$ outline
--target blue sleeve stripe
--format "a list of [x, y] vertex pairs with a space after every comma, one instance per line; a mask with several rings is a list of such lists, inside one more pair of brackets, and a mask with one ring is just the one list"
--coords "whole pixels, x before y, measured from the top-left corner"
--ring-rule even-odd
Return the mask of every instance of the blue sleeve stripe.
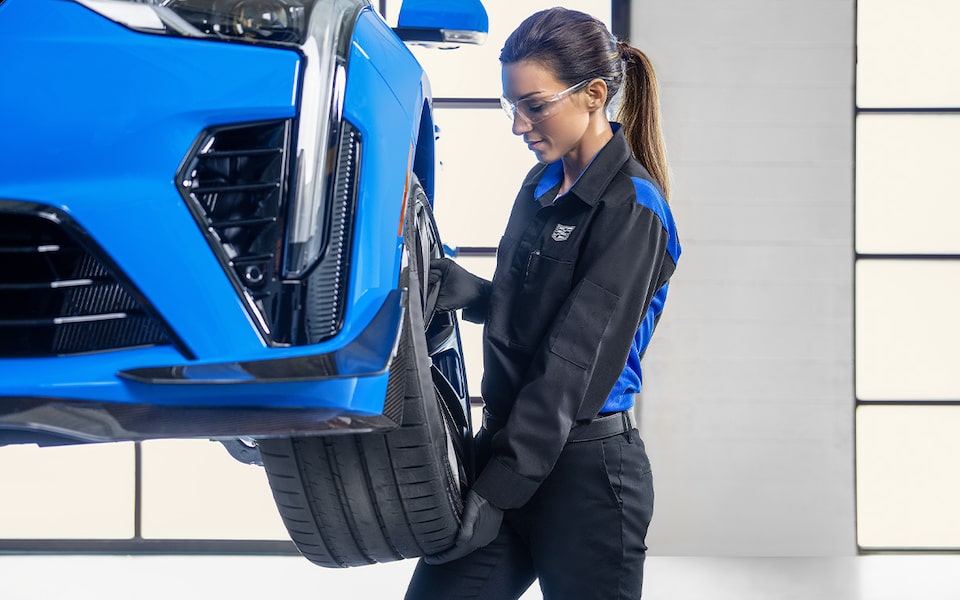
[[659, 316], [662, 312], [668, 291], [669, 281], [658, 290], [652, 298], [647, 312], [644, 318], [641, 322], [635, 337], [635, 342], [639, 350], [641, 357], [650, 341]]
[[662, 312], [667, 296], [669, 283], [665, 283], [655, 294], [651, 300], [647, 313], [641, 321], [630, 348], [625, 366], [602, 408], [600, 412], [614, 412], [632, 407], [632, 395], [642, 390], [642, 375], [641, 358], [644, 354], [651, 340], [659, 316]]
[[655, 185], [644, 179], [636, 177], [632, 177], [636, 192], [636, 198], [637, 202], [653, 211], [658, 217], [669, 235], [667, 250], [674, 262], [678, 261], [681, 251], [674, 220], [668, 205]]

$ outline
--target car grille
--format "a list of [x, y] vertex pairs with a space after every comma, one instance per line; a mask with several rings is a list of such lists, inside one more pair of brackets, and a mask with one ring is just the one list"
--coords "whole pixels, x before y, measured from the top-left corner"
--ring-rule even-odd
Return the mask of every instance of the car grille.
[[45, 216], [20, 212], [0, 212], [0, 313], [0, 357], [32, 357], [65, 355], [171, 343], [163, 328], [97, 258], [90, 254], [61, 225], [51, 212], [44, 212]]
[[314, 344], [336, 335], [343, 323], [361, 150], [361, 133], [347, 121], [339, 121], [331, 135], [325, 172], [325, 203], [311, 234], [322, 238], [323, 250], [302, 276], [283, 273], [284, 253], [290, 250], [288, 213], [292, 213], [288, 177], [291, 170], [292, 121], [280, 120], [215, 127], [201, 133], [178, 175], [179, 190], [237, 292], [267, 343], [274, 345]]
[[287, 149], [289, 142], [289, 124], [286, 120], [261, 123], [220, 127], [206, 131], [201, 136], [179, 175], [180, 190], [207, 236], [208, 241], [221, 262], [227, 267], [227, 273], [239, 295], [250, 308], [267, 338], [275, 338], [275, 321], [281, 287], [280, 256], [283, 234], [282, 214], [284, 206]]

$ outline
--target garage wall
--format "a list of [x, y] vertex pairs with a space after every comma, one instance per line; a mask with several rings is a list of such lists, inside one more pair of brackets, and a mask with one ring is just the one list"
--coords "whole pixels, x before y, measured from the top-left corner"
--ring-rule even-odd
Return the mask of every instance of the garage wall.
[[672, 201], [684, 250], [662, 322], [645, 360], [645, 389], [639, 410], [642, 430], [653, 463], [657, 494], [656, 513], [648, 541], [652, 555], [842, 555], [855, 553], [853, 338], [853, 165], [854, 1], [723, 0], [636, 0], [631, 3], [631, 42], [647, 52], [658, 70], [673, 183]]

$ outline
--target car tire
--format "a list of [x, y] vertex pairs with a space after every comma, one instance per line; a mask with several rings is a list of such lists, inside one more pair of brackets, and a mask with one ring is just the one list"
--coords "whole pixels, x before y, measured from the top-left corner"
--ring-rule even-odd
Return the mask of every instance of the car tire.
[[257, 440], [262, 459], [277, 506], [288, 532], [302, 554], [316, 564], [327, 567], [358, 566], [434, 554], [450, 546], [459, 530], [463, 496], [469, 472], [469, 420], [464, 430], [460, 405], [450, 400], [445, 378], [432, 366], [427, 341], [424, 313], [429, 257], [439, 249], [424, 248], [424, 226], [435, 228], [422, 188], [414, 178], [407, 206], [404, 237], [407, 256], [399, 284], [407, 288], [406, 307], [398, 352], [391, 365], [387, 395], [403, 393], [401, 426], [386, 433], [342, 434]]

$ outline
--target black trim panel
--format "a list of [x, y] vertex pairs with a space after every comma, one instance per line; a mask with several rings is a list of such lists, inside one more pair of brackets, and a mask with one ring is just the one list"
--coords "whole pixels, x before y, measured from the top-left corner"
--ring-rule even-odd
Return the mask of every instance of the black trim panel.
[[43, 446], [50, 445], [120, 441], [137, 441], [168, 438], [235, 438], [240, 431], [246, 436], [260, 438], [341, 433], [364, 433], [394, 429], [398, 424], [387, 416], [345, 414], [333, 409], [311, 408], [256, 408], [194, 407], [107, 403], [45, 398], [16, 397], [3, 399], [0, 415], [0, 445], [31, 442]]

